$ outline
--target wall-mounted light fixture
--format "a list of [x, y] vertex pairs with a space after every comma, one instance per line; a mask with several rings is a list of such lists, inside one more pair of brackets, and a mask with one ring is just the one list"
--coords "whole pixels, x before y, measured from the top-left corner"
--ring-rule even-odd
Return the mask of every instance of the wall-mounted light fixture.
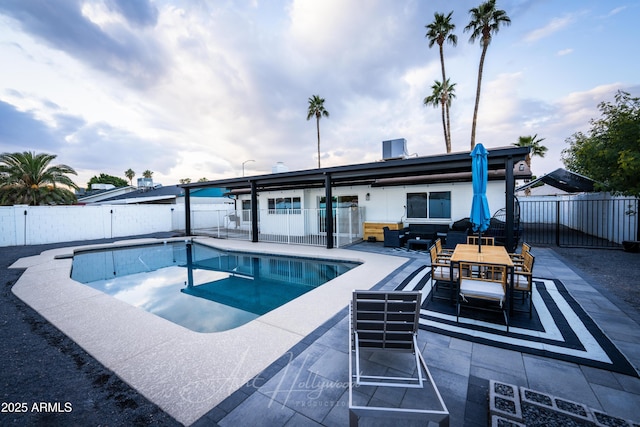
[[370, 200], [370, 193], [366, 193], [365, 199], [368, 201]]

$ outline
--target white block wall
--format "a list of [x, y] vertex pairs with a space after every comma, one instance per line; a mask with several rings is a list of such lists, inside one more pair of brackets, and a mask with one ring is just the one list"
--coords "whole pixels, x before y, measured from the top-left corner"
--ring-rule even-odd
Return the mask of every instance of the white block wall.
[[[20, 206], [0, 207], [0, 246], [15, 246], [122, 237], [161, 232], [184, 230], [184, 204], [150, 205], [108, 205], [86, 206]], [[192, 210], [204, 210], [227, 209], [227, 205], [192, 205]]]

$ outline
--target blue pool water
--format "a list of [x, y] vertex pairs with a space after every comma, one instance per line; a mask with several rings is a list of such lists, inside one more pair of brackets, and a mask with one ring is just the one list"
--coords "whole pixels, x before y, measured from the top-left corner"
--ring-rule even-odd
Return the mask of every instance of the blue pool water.
[[123, 301], [197, 332], [218, 332], [234, 328], [250, 321], [286, 303], [355, 267], [357, 263], [221, 251], [201, 244], [185, 241], [106, 250], [82, 252], [74, 254], [71, 278]]

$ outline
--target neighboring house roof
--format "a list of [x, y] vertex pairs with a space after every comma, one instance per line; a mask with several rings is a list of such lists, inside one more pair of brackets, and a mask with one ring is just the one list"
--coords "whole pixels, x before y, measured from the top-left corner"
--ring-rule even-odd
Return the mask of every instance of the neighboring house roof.
[[90, 190], [85, 192], [84, 195], [78, 195], [78, 203], [81, 204], [95, 203], [97, 202], [115, 197], [121, 196], [125, 194], [137, 191], [136, 187], [130, 186], [123, 187], [119, 187], [110, 189], [102, 190]]
[[517, 188], [516, 191], [521, 191], [539, 184], [539, 183], [543, 183], [559, 189], [568, 193], [593, 192], [595, 181], [582, 175], [560, 168], [552, 172], [539, 178], [535, 179], [524, 185]]
[[[135, 190], [126, 194], [120, 194], [108, 198], [104, 198], [94, 204], [129, 204], [152, 203], [174, 203], [177, 198], [184, 196], [184, 189], [177, 185], [170, 186], [161, 186], [149, 188], [143, 188]], [[191, 195], [193, 197], [200, 197], [219, 198], [223, 197], [224, 190], [217, 188], [201, 188], [203, 189], [194, 190]]]
[[[374, 185], [406, 185], [410, 183], [439, 182], [471, 181], [471, 159], [469, 151], [438, 155], [397, 159], [368, 163], [262, 175], [183, 184], [182, 188], [188, 188], [191, 194], [198, 188], [216, 187], [225, 188], [234, 193], [249, 192], [253, 184], [258, 191], [304, 188], [315, 188], [324, 187], [328, 177], [332, 186]], [[489, 149], [488, 159], [489, 179], [506, 179], [505, 168], [509, 161], [514, 164], [513, 175], [516, 179], [531, 178], [531, 173], [523, 162], [530, 149], [529, 147], [511, 147]]]
[[102, 200], [96, 204], [127, 204], [150, 203], [174, 203], [176, 198], [183, 195], [183, 191], [181, 187], [177, 185], [170, 186], [163, 186], [139, 189], [131, 193], [119, 195], [106, 199]]

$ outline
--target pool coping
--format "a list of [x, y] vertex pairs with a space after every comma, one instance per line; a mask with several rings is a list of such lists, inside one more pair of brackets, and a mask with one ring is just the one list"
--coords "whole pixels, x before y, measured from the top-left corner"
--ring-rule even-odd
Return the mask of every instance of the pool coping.
[[26, 269], [12, 289], [13, 293], [77, 343], [110, 370], [181, 423], [190, 425], [269, 366], [308, 335], [348, 306], [353, 289], [369, 289], [407, 262], [408, 258], [342, 249], [333, 249], [197, 237], [198, 242], [218, 249], [244, 251], [276, 255], [355, 261], [362, 264], [320, 287], [246, 324], [230, 330], [216, 333], [197, 333], [123, 302], [71, 279], [70, 274], [73, 253], [77, 250], [86, 250], [186, 240], [182, 237], [167, 239], [132, 239], [107, 244], [75, 246], [44, 251], [40, 255], [18, 259], [10, 268]]

